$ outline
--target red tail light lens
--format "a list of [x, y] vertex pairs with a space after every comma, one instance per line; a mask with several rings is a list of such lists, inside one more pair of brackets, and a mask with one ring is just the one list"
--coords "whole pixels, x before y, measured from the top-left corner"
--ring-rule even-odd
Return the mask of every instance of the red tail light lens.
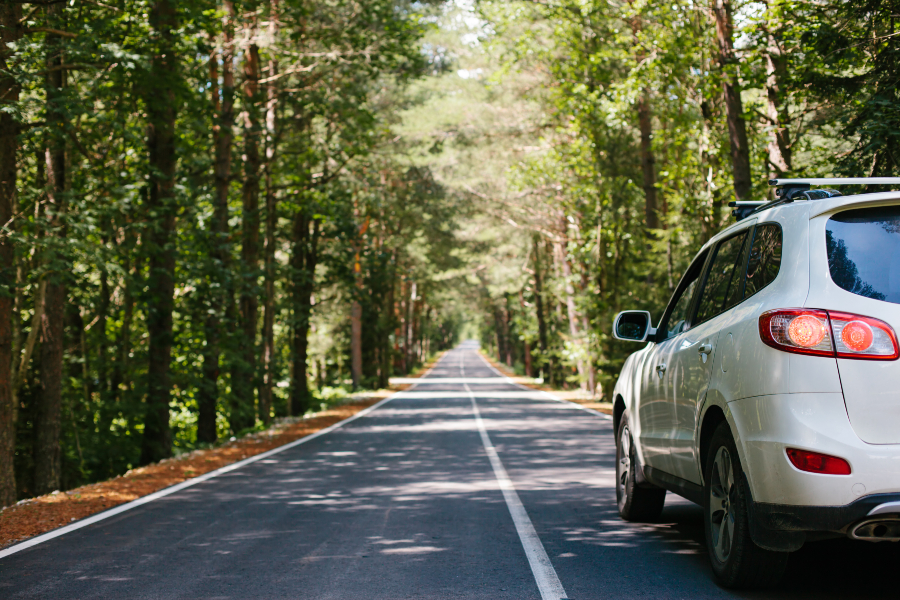
[[759, 331], [762, 342], [774, 348], [788, 352], [831, 357], [876, 360], [895, 360], [900, 358], [900, 347], [891, 325], [877, 319], [848, 313], [811, 309], [780, 309], [763, 313], [759, 319]]
[[845, 346], [852, 351], [859, 352], [863, 352], [867, 350], [871, 347], [874, 336], [871, 328], [862, 321], [855, 320], [846, 324], [841, 332], [840, 339]]
[[787, 328], [788, 338], [796, 345], [805, 348], [813, 348], [822, 342], [827, 334], [827, 327], [820, 319], [812, 315], [801, 315], [790, 320]]
[[845, 459], [819, 453], [791, 448], [787, 448], [786, 453], [791, 463], [798, 469], [802, 471], [820, 474], [839, 475], [851, 475], [851, 469], [849, 464]]
[[765, 313], [759, 317], [759, 330], [762, 341], [772, 347], [784, 351], [823, 356], [834, 356], [827, 313], [820, 310], [794, 309], [782, 309]]
[[828, 311], [834, 335], [837, 357], [874, 360], [894, 360], [900, 357], [900, 350], [894, 330], [886, 323], [877, 319], [851, 314], [833, 311]]

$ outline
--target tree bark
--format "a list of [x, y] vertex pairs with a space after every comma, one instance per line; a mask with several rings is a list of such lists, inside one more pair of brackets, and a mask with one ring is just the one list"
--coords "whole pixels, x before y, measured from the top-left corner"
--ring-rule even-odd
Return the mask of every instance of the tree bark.
[[731, 0], [714, 0], [713, 11], [716, 26], [718, 45], [718, 63], [722, 72], [723, 92], [729, 135], [735, 197], [739, 201], [750, 200], [752, 187], [750, 163], [750, 153], [741, 95], [741, 88], [739, 79], [738, 62], [735, 56], [733, 41], [733, 24]]
[[[362, 345], [362, 309], [359, 299], [363, 292], [362, 272], [360, 258], [362, 238], [368, 228], [368, 217], [359, 229], [356, 243], [353, 271], [356, 297], [352, 300], [351, 311], [351, 374], [353, 390], [359, 389], [362, 380], [363, 372]], [[358, 207], [353, 210], [358, 218]]]
[[[50, 242], [46, 262], [49, 268], [44, 296], [44, 304], [41, 321], [41, 391], [36, 405], [34, 450], [35, 468], [35, 492], [39, 495], [59, 489], [61, 480], [61, 454], [60, 445], [66, 290], [66, 278], [68, 271], [64, 257], [66, 201], [66, 161], [64, 87], [65, 81], [63, 37], [55, 34], [47, 34], [45, 40], [49, 57], [46, 80], [48, 132], [45, 156], [48, 178], [46, 231]], [[50, 24], [61, 26], [62, 5], [56, 4], [47, 9]]]
[[508, 296], [504, 295], [503, 305], [501, 309], [501, 313], [503, 330], [503, 337], [505, 341], [505, 345], [504, 352], [506, 365], [511, 368], [513, 367], [513, 345], [510, 333], [510, 313], [508, 305], [509, 301]]
[[410, 292], [407, 304], [406, 324], [406, 328], [404, 346], [405, 360], [407, 367], [407, 371], [412, 369], [415, 366], [413, 348], [413, 342], [415, 338], [415, 321], [417, 302], [417, 282], [412, 281], [410, 285]]
[[[13, 210], [15, 204], [17, 172], [18, 126], [12, 111], [2, 111], [0, 115], [0, 508], [14, 504], [16, 500], [16, 488], [14, 466], [16, 430], [16, 410], [12, 364], [17, 357], [13, 354], [14, 341], [12, 334], [13, 302], [15, 291], [16, 274], [14, 270], [15, 248], [8, 234], [15, 229]], [[8, 73], [12, 55], [10, 45], [16, 43], [21, 36], [21, 4], [3, 3], [0, 7], [0, 73]], [[0, 97], [4, 106], [15, 105], [19, 99], [19, 86], [13, 77], [0, 77]]]
[[[274, 79], [278, 71], [278, 62], [270, 58], [268, 65], [268, 76], [271, 80], [267, 86], [266, 123], [265, 183], [266, 189], [266, 224], [264, 258], [264, 309], [262, 339], [263, 343], [263, 378], [259, 393], [259, 415], [265, 425], [270, 425], [274, 384], [275, 368], [274, 360], [275, 356], [274, 322], [275, 318], [275, 280], [276, 276], [275, 251], [278, 219], [277, 198], [273, 185], [272, 173], [276, 150], [277, 104], [278, 100], [277, 85]], [[272, 0], [269, 30], [270, 39], [275, 39], [278, 29], [277, 2]]]
[[[524, 358], [525, 374], [528, 377], [533, 377], [533, 369], [530, 343], [527, 339], [523, 339], [523, 354]], [[527, 306], [525, 302], [523, 290], [519, 290], [518, 296], [521, 310], [525, 315]]]
[[[572, 283], [572, 272], [566, 253], [564, 242], [558, 242], [556, 246], [557, 259], [561, 270], [564, 283], [565, 297], [569, 327], [572, 342], [583, 349], [583, 344], [582, 335], [579, 325], [579, 317], [575, 301], [575, 294], [574, 287]], [[581, 381], [581, 387], [585, 388], [587, 384], [586, 377], [586, 368], [583, 358], [576, 359], [576, 366], [579, 377]]]
[[771, 2], [767, 12], [770, 16], [767, 20], [765, 59], [766, 57], [766, 74], [767, 116], [770, 128], [769, 141], [767, 146], [770, 171], [770, 178], [777, 178], [782, 177], [791, 170], [792, 158], [790, 136], [787, 126], [788, 117], [781, 84], [786, 75], [786, 63], [783, 49], [779, 40], [778, 30], [779, 26], [778, 19], [772, 15]]
[[360, 388], [362, 377], [362, 308], [360, 302], [354, 298], [351, 307], [351, 374], [353, 390], [355, 391]]
[[533, 239], [534, 282], [535, 310], [538, 326], [538, 338], [540, 350], [539, 361], [542, 367], [546, 366], [548, 370], [547, 376], [548, 382], [553, 380], [551, 369], [552, 367], [548, 350], [548, 331], [544, 306], [542, 269], [540, 244], [538, 236], [536, 234]]
[[294, 312], [294, 322], [292, 348], [293, 371], [292, 376], [291, 413], [301, 417], [310, 407], [311, 394], [309, 390], [307, 373], [308, 347], [308, 339], [311, 311], [311, 299], [315, 284], [315, 272], [318, 261], [318, 249], [320, 221], [312, 217], [308, 208], [299, 211], [294, 219], [293, 236], [294, 241], [291, 260], [292, 296]]
[[[219, 393], [218, 381], [221, 373], [222, 335], [222, 320], [228, 311], [231, 299], [229, 221], [228, 201], [232, 158], [234, 115], [234, 75], [233, 71], [235, 7], [231, 1], [223, 0], [223, 6], [225, 10], [221, 49], [210, 57], [211, 100], [214, 117], [213, 134], [214, 156], [213, 176], [215, 193], [213, 217], [211, 225], [211, 244], [210, 255], [212, 262], [209, 287], [207, 291], [209, 306], [204, 322], [204, 334], [206, 342], [203, 352], [202, 381], [198, 391], [198, 443], [214, 443], [217, 438], [216, 416]], [[221, 89], [219, 85], [219, 56], [222, 62]]]
[[390, 333], [394, 330], [396, 322], [394, 305], [395, 299], [396, 273], [395, 263], [397, 254], [396, 250], [393, 249], [389, 266], [390, 272], [389, 279], [390, 283], [388, 287], [387, 296], [384, 302], [383, 308], [384, 318], [386, 322], [383, 328], [384, 335], [382, 341], [380, 378], [379, 383], [379, 388], [387, 388], [389, 384], [389, 380], [392, 370], [392, 360], [393, 354], [390, 339]]
[[145, 421], [141, 452], [141, 463], [150, 463], [170, 456], [172, 439], [169, 423], [170, 381], [170, 364], [173, 339], [173, 321], [175, 270], [176, 257], [174, 232], [176, 223], [177, 201], [175, 194], [177, 101], [173, 82], [179, 67], [174, 36], [179, 24], [173, 0], [154, 0], [150, 15], [152, 53], [145, 91], [148, 125], [147, 146], [149, 157], [149, 188], [147, 212], [150, 217], [147, 239], [148, 266], [147, 293], [147, 326], [149, 341], [149, 356]]
[[643, 187], [645, 198], [645, 216], [646, 228], [652, 230], [660, 228], [660, 221], [658, 211], [658, 199], [656, 185], [656, 177], [655, 156], [652, 146], [652, 115], [650, 107], [649, 92], [645, 90], [637, 106], [641, 143], [641, 160]]
[[[255, 424], [254, 391], [256, 375], [256, 366], [259, 289], [258, 285], [259, 265], [260, 216], [259, 211], [260, 169], [259, 141], [261, 132], [259, 120], [259, 50], [254, 42], [244, 52], [244, 118], [243, 122], [244, 160], [241, 266], [242, 271], [240, 304], [242, 357], [236, 370], [237, 378], [233, 381], [235, 405], [232, 410], [232, 429], [237, 430], [250, 428]], [[247, 29], [249, 38], [253, 40], [256, 35], [255, 17], [252, 17]]]
[[406, 340], [408, 336], [408, 323], [407, 316], [408, 294], [407, 295], [408, 288], [405, 277], [401, 277], [399, 284], [399, 293], [400, 297], [397, 308], [400, 321], [399, 324], [399, 331], [398, 352], [400, 356], [400, 368], [403, 374], [408, 374], [406, 350]]

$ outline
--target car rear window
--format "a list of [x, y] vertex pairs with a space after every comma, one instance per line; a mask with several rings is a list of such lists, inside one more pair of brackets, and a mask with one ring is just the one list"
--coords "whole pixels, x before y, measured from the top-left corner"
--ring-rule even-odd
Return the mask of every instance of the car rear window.
[[854, 294], [874, 299], [900, 304], [900, 206], [891, 206], [850, 210], [839, 213], [828, 220], [826, 227], [826, 242], [829, 268], [832, 279], [838, 286]]

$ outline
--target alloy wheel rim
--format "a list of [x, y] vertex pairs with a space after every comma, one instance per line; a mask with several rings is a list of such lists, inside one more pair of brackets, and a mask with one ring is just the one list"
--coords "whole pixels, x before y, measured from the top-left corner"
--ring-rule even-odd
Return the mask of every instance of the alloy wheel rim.
[[721, 562], [725, 562], [729, 557], [732, 549], [735, 524], [734, 505], [736, 490], [732, 458], [725, 447], [720, 447], [715, 457], [712, 469], [712, 475], [710, 487], [709, 514], [714, 551], [717, 559]]
[[619, 496], [623, 501], [627, 493], [627, 483], [631, 470], [631, 438], [629, 428], [625, 426], [620, 434], [620, 455], [617, 467], [617, 487], [620, 492]]

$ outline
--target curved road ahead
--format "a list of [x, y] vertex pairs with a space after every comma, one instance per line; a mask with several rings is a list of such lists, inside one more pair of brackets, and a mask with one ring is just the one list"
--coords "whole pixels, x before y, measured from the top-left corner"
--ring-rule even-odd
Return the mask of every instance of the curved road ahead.
[[808, 545], [792, 558], [790, 575], [778, 591], [738, 595], [716, 587], [706, 564], [701, 509], [670, 494], [659, 524], [628, 524], [617, 518], [613, 485], [614, 450], [610, 419], [512, 384], [487, 365], [468, 343], [447, 354], [419, 384], [357, 419], [325, 435], [94, 524], [0, 559], [0, 598], [233, 598], [342, 600], [367, 599], [478, 599], [733, 598], [898, 598], [895, 571], [900, 555], [897, 544], [870, 544], [840, 540]]

